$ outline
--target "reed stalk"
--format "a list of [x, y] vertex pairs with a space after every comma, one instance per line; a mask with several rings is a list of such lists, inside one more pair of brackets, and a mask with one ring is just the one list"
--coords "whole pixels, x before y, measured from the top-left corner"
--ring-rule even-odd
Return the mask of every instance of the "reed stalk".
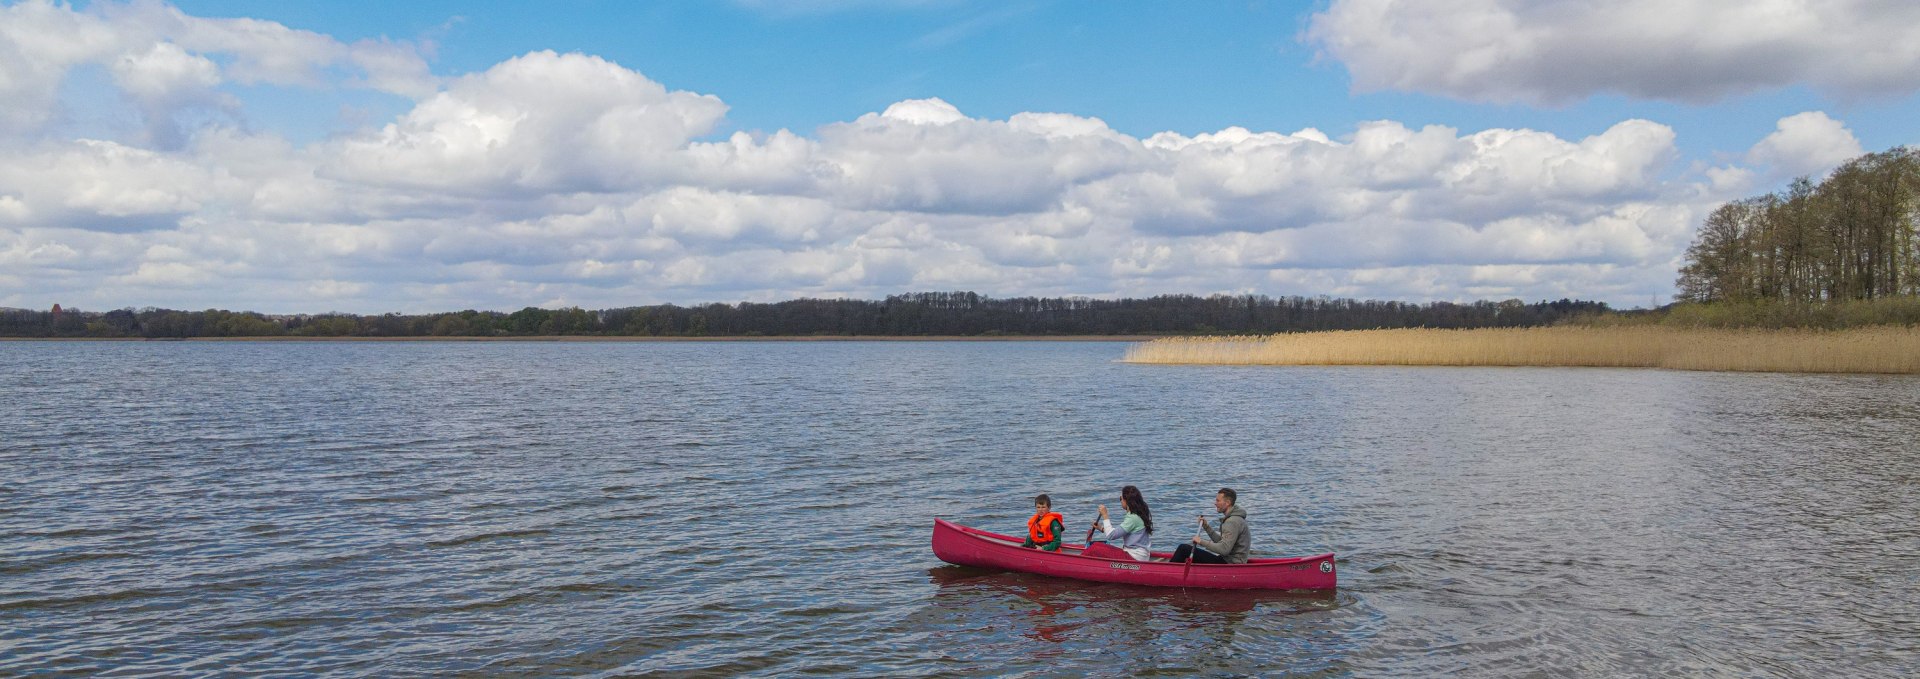
[[1570, 326], [1455, 330], [1433, 329], [1392, 329], [1298, 333], [1261, 336], [1163, 338], [1133, 345], [1127, 351], [1124, 362], [1154, 364], [1283, 365], [1546, 366], [1633, 367], [1720, 371], [1920, 374], [1920, 327], [1881, 326], [1840, 330], [1679, 328], [1644, 325], [1640, 326]]

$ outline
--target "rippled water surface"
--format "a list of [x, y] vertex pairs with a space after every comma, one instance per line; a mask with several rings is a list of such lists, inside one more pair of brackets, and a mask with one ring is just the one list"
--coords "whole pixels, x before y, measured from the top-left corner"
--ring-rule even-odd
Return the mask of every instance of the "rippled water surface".
[[[843, 674], [1798, 675], [1903, 675], [1920, 667], [1920, 378], [1568, 369], [1167, 367], [1120, 364], [1121, 343], [0, 343], [0, 673], [436, 675]], [[1017, 533], [1037, 492], [1051, 493], [1074, 534], [1126, 483], [1141, 485], [1155, 512], [1161, 549], [1186, 539], [1217, 486], [1234, 486], [1250, 512], [1257, 556], [1338, 551], [1342, 587], [1330, 596], [1138, 589], [942, 565], [928, 547], [933, 517]]]

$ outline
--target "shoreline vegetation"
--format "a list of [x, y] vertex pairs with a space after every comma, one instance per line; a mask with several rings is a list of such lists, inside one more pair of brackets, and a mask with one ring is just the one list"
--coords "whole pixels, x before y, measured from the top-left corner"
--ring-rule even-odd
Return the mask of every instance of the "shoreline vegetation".
[[[393, 335], [388, 336], [287, 334], [174, 337], [110, 336], [0, 336], [0, 341], [395, 342], [733, 342], [1098, 341], [1131, 343], [1122, 362], [1143, 364], [1308, 366], [1312, 365], [1576, 367], [1620, 367], [1718, 371], [1836, 373], [1920, 374], [1920, 296], [1820, 303], [1747, 302], [1683, 303], [1651, 311], [1600, 310], [1551, 316], [1551, 324], [1448, 328], [1414, 327], [1319, 330], [1273, 333], [1015, 334], [1011, 333], [890, 335], [819, 334], [815, 335], [495, 335], [491, 336]], [[1512, 309], [1552, 308], [1509, 304]]]
[[176, 337], [18, 337], [0, 336], [0, 342], [361, 342], [392, 342], [396, 343], [451, 342], [660, 343], [709, 342], [999, 342], [1140, 342], [1167, 337], [1163, 335], [850, 335], [660, 336], [550, 335], [470, 337], [464, 336], [321, 336], [273, 335], [269, 336]]
[[1816, 303], [1763, 300], [1709, 303], [1681, 303], [1653, 311], [1610, 312], [1577, 316], [1546, 327], [1460, 329], [1388, 329], [1231, 336], [1162, 337], [1130, 347], [1123, 361], [1142, 364], [1484, 366], [1535, 367], [1624, 367], [1757, 372], [1920, 374], [1920, 297], [1902, 296]]
[[1393, 329], [1284, 334], [1252, 337], [1195, 337], [1161, 338], [1129, 347], [1123, 362], [1144, 364], [1271, 365], [1501, 366], [1506, 367], [1629, 367], [1703, 371], [1920, 374], [1920, 326], [1870, 326], [1842, 330], [1679, 327], [1656, 325], [1566, 325], [1553, 327], [1446, 330], [1434, 329]]
[[[1408, 303], [1298, 298], [1169, 296], [1142, 300], [995, 300], [962, 293], [938, 293], [876, 301], [804, 300], [776, 304], [642, 307], [602, 312], [530, 309], [510, 314], [472, 311], [422, 316], [268, 316], [243, 312], [155, 310], [100, 312], [0, 310], [0, 341], [588, 342], [1101, 341], [1132, 343], [1122, 361], [1143, 364], [1629, 367], [1727, 371], [1920, 374], [1920, 295], [1816, 302], [1761, 300], [1704, 303], [1684, 302], [1653, 310], [1615, 310], [1593, 302]], [[797, 328], [811, 334], [782, 334], [741, 328]], [[703, 327], [691, 319], [720, 319], [724, 325]], [[661, 330], [673, 334], [621, 334], [614, 331]], [[895, 332], [849, 332], [864, 327]], [[1122, 333], [1105, 328], [1150, 328]]]
[[274, 315], [218, 309], [187, 311], [152, 308], [85, 311], [54, 306], [51, 310], [0, 309], [0, 337], [67, 338], [360, 337], [364, 338], [721, 337], [959, 337], [1150, 336], [1223, 333], [1235, 334], [1390, 327], [1520, 327], [1549, 324], [1580, 314], [1608, 312], [1606, 304], [1584, 301], [1425, 303], [1307, 297], [1164, 295], [1145, 299], [1039, 298], [992, 298], [969, 292], [926, 292], [891, 296], [882, 300], [800, 299], [769, 303], [640, 306], [595, 310], [526, 308], [512, 312], [469, 310], [445, 313], [360, 315], [339, 313]]

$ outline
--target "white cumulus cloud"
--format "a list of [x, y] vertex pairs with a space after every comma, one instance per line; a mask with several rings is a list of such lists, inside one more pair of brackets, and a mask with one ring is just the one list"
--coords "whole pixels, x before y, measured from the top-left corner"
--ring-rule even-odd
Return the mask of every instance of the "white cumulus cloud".
[[1098, 119], [1048, 114], [1019, 114], [1004, 122], [969, 118], [942, 100], [905, 100], [878, 114], [867, 114], [851, 122], [822, 127], [817, 161], [828, 178], [826, 187], [842, 205], [863, 209], [896, 209], [977, 214], [1007, 214], [1045, 210], [1071, 185], [1125, 170], [1147, 160], [1140, 141], [1113, 132]]
[[1844, 124], [1819, 111], [1809, 111], [1780, 119], [1774, 131], [1750, 149], [1747, 155], [1749, 162], [1771, 168], [1776, 176], [1812, 175], [1817, 178], [1845, 161], [1863, 154], [1864, 150], [1858, 140]]
[[[322, 86], [341, 84], [371, 88], [411, 97], [429, 96], [439, 87], [417, 45], [390, 41], [364, 41], [348, 45], [328, 36], [256, 19], [216, 19], [190, 16], [172, 6], [156, 2], [98, 2], [83, 10], [45, 0], [25, 0], [0, 8], [0, 134], [30, 132], [41, 128], [54, 116], [59, 89], [74, 69], [88, 64], [108, 67], [116, 83], [139, 104], [152, 129], [167, 136], [168, 119], [181, 107], [219, 103], [209, 92], [222, 83]], [[335, 82], [341, 70], [349, 74], [345, 82]]]
[[1848, 97], [1911, 93], [1920, 89], [1920, 3], [1883, 0], [1613, 0], [1463, 0], [1455, 2], [1416, 0], [1337, 0], [1312, 17], [1303, 37], [1326, 57], [1346, 65], [1357, 89], [1427, 92], [1470, 101], [1564, 104], [1602, 93], [1672, 101], [1705, 102], [1753, 91], [1801, 84]]
[[709, 132], [727, 109], [716, 97], [668, 89], [640, 74], [594, 56], [533, 52], [459, 79], [377, 133], [339, 142], [330, 174], [340, 179], [364, 183], [453, 190], [610, 191], [633, 188], [669, 176], [681, 162], [680, 154], [691, 139]]
[[106, 230], [161, 228], [173, 226], [175, 220], [203, 208], [222, 193], [219, 171], [177, 156], [105, 141], [81, 140], [67, 144], [52, 145], [0, 159], [0, 214], [0, 223]]

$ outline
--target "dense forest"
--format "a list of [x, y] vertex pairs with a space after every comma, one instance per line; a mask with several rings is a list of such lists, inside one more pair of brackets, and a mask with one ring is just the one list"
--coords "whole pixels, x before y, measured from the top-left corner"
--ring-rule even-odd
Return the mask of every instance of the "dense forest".
[[1143, 299], [1037, 298], [991, 298], [968, 292], [932, 292], [891, 296], [883, 300], [803, 299], [772, 303], [643, 306], [601, 310], [525, 308], [511, 313], [472, 310], [418, 315], [268, 315], [220, 310], [186, 311], [147, 308], [106, 311], [0, 309], [0, 336], [168, 338], [284, 336], [336, 337], [514, 337], [537, 336], [941, 336], [1253, 333], [1404, 327], [1455, 328], [1546, 326], [1577, 315], [1608, 312], [1604, 303], [1562, 299], [1552, 302], [1413, 303], [1300, 297], [1170, 295]]
[[1920, 215], [1920, 157], [1913, 149], [1901, 147], [1847, 161], [1819, 184], [1802, 177], [1784, 191], [1722, 204], [1705, 220], [1687, 253], [1677, 281], [1680, 300], [1708, 303], [1769, 301], [1790, 302], [1831, 302], [1920, 295], [1920, 243], [1915, 237]]

